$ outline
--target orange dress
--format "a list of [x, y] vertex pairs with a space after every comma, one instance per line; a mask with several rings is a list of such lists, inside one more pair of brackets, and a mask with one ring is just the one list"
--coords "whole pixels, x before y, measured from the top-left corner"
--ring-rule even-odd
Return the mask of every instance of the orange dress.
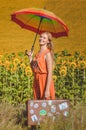
[[[51, 51], [48, 49], [45, 50], [45, 51], [40, 54], [38, 53], [35, 57], [33, 61], [33, 67], [32, 67], [34, 74], [34, 81], [33, 85], [34, 99], [37, 99], [35, 100], [39, 99], [42, 100], [40, 99], [44, 99], [44, 95], [46, 87], [47, 78], [48, 72], [45, 57], [44, 59], [45, 54], [46, 54]], [[55, 96], [54, 83], [52, 79], [50, 87], [50, 98], [47, 98], [52, 100], [55, 99]]]

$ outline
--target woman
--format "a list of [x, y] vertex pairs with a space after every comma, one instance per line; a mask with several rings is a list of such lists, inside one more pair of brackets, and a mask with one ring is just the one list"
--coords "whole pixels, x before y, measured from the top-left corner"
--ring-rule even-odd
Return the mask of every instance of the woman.
[[52, 40], [52, 36], [49, 32], [45, 32], [41, 34], [39, 39], [39, 43], [40, 49], [39, 51], [34, 58], [32, 58], [33, 54], [33, 52], [32, 51], [28, 52], [27, 53], [28, 56], [30, 61], [30, 64], [34, 74], [34, 83], [33, 85], [34, 99], [38, 100], [37, 99], [41, 100], [44, 99], [48, 100], [46, 99], [51, 99], [51, 100], [55, 99], [55, 95], [54, 84], [52, 77], [52, 73], [53, 69], [52, 71], [53, 61], [53, 49]]

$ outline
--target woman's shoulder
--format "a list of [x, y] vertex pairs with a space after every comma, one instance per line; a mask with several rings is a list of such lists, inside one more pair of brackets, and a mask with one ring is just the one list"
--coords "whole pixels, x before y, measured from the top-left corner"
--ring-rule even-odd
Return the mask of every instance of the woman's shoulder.
[[44, 55], [45, 55], [49, 53], [51, 52], [49, 51], [51, 50], [47, 49], [44, 51]]
[[45, 52], [44, 58], [45, 57], [46, 60], [49, 59], [51, 60], [52, 59], [51, 52], [49, 49]]
[[35, 58], [42, 57], [50, 53], [50, 51], [51, 50], [48, 49], [44, 50], [44, 51], [40, 53], [40, 52], [39, 50], [37, 54], [36, 52]]

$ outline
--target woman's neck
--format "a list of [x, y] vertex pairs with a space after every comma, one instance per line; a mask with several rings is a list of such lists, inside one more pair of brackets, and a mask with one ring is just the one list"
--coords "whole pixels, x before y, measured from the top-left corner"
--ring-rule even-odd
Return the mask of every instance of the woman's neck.
[[47, 49], [47, 47], [45, 46], [40, 46], [40, 52], [41, 52]]

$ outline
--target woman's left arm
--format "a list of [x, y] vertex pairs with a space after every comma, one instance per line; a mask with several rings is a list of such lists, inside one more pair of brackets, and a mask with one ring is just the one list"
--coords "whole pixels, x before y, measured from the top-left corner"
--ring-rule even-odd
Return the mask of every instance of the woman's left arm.
[[47, 67], [48, 73], [46, 85], [45, 94], [45, 98], [51, 97], [50, 96], [50, 86], [52, 79], [52, 68], [53, 62], [52, 58], [51, 53], [47, 53], [45, 58], [46, 60]]

